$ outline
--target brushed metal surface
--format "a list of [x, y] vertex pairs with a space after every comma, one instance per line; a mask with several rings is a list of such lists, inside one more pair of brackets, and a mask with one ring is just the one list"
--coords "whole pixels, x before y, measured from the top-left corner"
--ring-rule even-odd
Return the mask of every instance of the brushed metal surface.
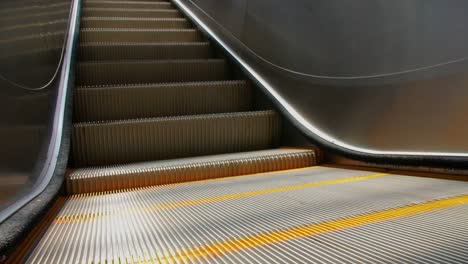
[[[221, 40], [243, 64], [246, 69], [280, 104], [284, 111], [317, 140], [321, 140], [342, 150], [369, 155], [467, 156], [468, 142], [465, 136], [468, 132], [465, 114], [468, 110], [468, 74], [468, 64], [465, 60], [468, 54], [468, 30], [463, 27], [468, 19], [463, 13], [468, 4], [461, 1], [397, 1], [385, 2], [365, 1], [349, 4], [336, 1], [294, 1], [290, 2], [254, 0], [244, 4], [239, 0], [236, 5], [219, 3], [214, 5], [212, 0], [176, 0], [181, 3]], [[226, 18], [217, 18], [228, 11], [236, 14], [238, 22], [234, 25]]]
[[29, 0], [22, 1], [0, 1], [0, 145], [0, 218], [0, 222], [31, 199], [37, 195], [37, 191], [42, 192], [43, 182], [48, 182], [49, 176], [44, 176], [48, 168], [54, 164], [52, 152], [48, 152], [50, 143], [54, 141], [53, 132], [54, 121], [53, 116], [60, 87], [62, 64], [65, 41], [72, 1], [43, 0], [39, 1]]
[[243, 175], [265, 173], [284, 170], [290, 170], [313, 166], [318, 164], [318, 155], [315, 149], [303, 149], [281, 148], [264, 150], [205, 156], [200, 156], [189, 158], [163, 160], [112, 166], [89, 167], [74, 169], [67, 175], [67, 191], [69, 195], [83, 193], [91, 193], [120, 190], [126, 190], [157, 185], [163, 185], [228, 177]]
[[412, 214], [401, 217], [396, 216], [351, 226], [337, 225], [321, 233], [297, 235], [294, 231], [320, 225], [342, 219], [356, 219], [366, 215], [370, 218], [386, 210], [392, 211], [404, 209], [408, 211], [432, 201], [438, 201], [467, 195], [468, 183], [462, 182], [397, 175], [376, 175], [368, 172], [315, 167], [312, 168], [206, 181], [139, 188], [127, 191], [118, 191], [70, 196], [67, 201], [28, 258], [26, 263], [153, 263], [357, 263], [391, 263], [395, 262], [426, 263], [465, 263], [468, 258], [466, 249], [468, 228], [466, 224], [468, 208], [465, 199], [449, 206]]

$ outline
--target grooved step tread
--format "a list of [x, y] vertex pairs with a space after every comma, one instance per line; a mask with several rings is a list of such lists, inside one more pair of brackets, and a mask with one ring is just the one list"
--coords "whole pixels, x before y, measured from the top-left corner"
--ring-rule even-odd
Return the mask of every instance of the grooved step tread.
[[81, 20], [81, 29], [98, 28], [118, 28], [122, 29], [126, 28], [149, 29], [176, 29], [191, 28], [191, 23], [184, 18], [149, 18], [115, 17], [86, 17]]
[[176, 158], [264, 149], [275, 147], [278, 143], [280, 132], [280, 119], [278, 114], [273, 111], [256, 111], [250, 112], [169, 117], [159, 118], [137, 119], [107, 122], [74, 123], [72, 134], [73, 156], [75, 167], [97, 166], [133, 162]]
[[377, 175], [371, 172], [314, 167], [305, 169], [266, 174], [259, 177], [235, 177], [217, 180], [141, 188], [125, 191], [116, 191], [73, 196], [69, 198], [28, 258], [26, 263], [129, 263], [133, 262], [176, 263], [306, 263], [466, 263], [468, 252], [466, 248], [468, 204], [468, 187], [466, 183], [399, 175]]
[[130, 9], [108, 8], [82, 8], [82, 15], [85, 17], [105, 16], [126, 17], [142, 17], [163, 18], [172, 18], [183, 17], [181, 13], [177, 10], [173, 9]]
[[83, 5], [84, 7], [99, 8], [121, 8], [140, 9], [144, 8], [153, 9], [173, 9], [172, 3], [168, 2], [151, 2], [147, 1], [143, 2], [131, 1], [132, 2], [126, 1], [85, 1]]
[[86, 121], [93, 121], [126, 119], [169, 116], [235, 112], [247, 111], [251, 109], [252, 105], [252, 97], [251, 90], [246, 81], [220, 81], [218, 82], [208, 82], [165, 84], [131, 85], [124, 86], [92, 87], [83, 87], [76, 90], [74, 98], [74, 107], [75, 121], [81, 122]]
[[127, 84], [150, 83], [163, 83], [226, 80], [230, 78], [228, 67], [225, 61], [221, 59], [208, 59], [206, 60], [179, 60], [157, 61], [134, 61], [112, 62], [87, 62], [79, 63], [77, 69], [77, 81], [78, 85], [116, 85]]
[[164, 60], [187, 59], [208, 59], [214, 56], [211, 47], [208, 42], [169, 43], [123, 43], [113, 42], [111, 43], [106, 42], [102, 43], [87, 43], [80, 46], [79, 60], [83, 62], [92, 61], [105, 61], [134, 60]]
[[270, 150], [265, 150], [208, 156], [203, 156], [192, 158], [158, 161], [101, 167], [81, 168], [73, 170], [67, 175], [67, 189], [69, 194], [74, 194], [135, 188], [147, 186], [204, 180], [225, 177], [292, 169], [302, 168], [312, 166], [317, 164], [317, 157], [314, 149], [272, 149]]
[[80, 32], [80, 42], [84, 43], [89, 42], [167, 42], [199, 42], [203, 41], [203, 35], [198, 30], [192, 29], [82, 29]]

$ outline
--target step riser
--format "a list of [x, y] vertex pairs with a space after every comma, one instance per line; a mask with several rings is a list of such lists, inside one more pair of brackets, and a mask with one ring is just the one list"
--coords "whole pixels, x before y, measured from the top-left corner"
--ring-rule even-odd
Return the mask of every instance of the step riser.
[[229, 71], [225, 62], [221, 60], [214, 60], [198, 61], [193, 61], [160, 62], [114, 63], [80, 63], [77, 68], [77, 81], [78, 85], [86, 86], [95, 85], [113, 85], [126, 84], [149, 83], [164, 83], [179, 82], [202, 81], [212, 81], [229, 79]]
[[277, 145], [279, 139], [280, 123], [278, 115], [270, 111], [265, 112], [256, 112], [237, 114], [224, 114], [179, 118], [172, 118], [156, 119], [144, 121], [126, 122], [95, 125], [91, 124], [75, 124], [72, 132], [73, 159], [76, 167], [96, 166], [154, 160], [169, 159], [194, 156], [237, 152], [264, 149]]
[[[143, 187], [149, 186], [187, 182], [242, 175], [300, 168], [309, 167], [317, 164], [317, 159], [314, 151], [303, 151], [305, 152], [278, 155], [264, 156], [227, 160], [222, 160], [213, 162], [187, 163], [180, 162], [180, 165], [156, 167], [148, 169], [134, 170], [125, 170], [113, 175], [100, 175], [99, 171], [91, 169], [82, 174], [77, 173], [69, 175], [67, 182], [67, 189], [69, 194], [74, 194], [96, 192]], [[112, 174], [111, 168], [108, 172]]]
[[134, 10], [127, 10], [123, 9], [119, 10], [108, 10], [96, 9], [82, 8], [82, 16], [85, 17], [122, 17], [145, 18], [181, 18], [183, 17], [181, 13], [177, 11], [169, 10], [142, 10], [138, 11]]
[[82, 45], [80, 48], [80, 53], [79, 57], [81, 62], [92, 61], [131, 60], [163, 60], [186, 59], [208, 59], [214, 56], [210, 46], [206, 43], [194, 43], [192, 44], [188, 43], [186, 44], [178, 44], [170, 45], [162, 44], [158, 45], [144, 44], [124, 44], [108, 45], [104, 44], [100, 45]]
[[174, 9], [174, 8], [171, 3], [163, 2], [158, 2], [154, 3], [150, 2], [148, 3], [134, 2], [121, 2], [105, 1], [107, 2], [101, 1], [97, 2], [91, 1], [86, 1], [88, 2], [84, 2], [84, 7], [89, 8], [120, 8], [141, 9]]
[[80, 39], [81, 43], [110, 42], [181, 42], [199, 42], [203, 41], [203, 36], [198, 31], [192, 30], [176, 30], [134, 31], [129, 30], [127, 31], [110, 31], [101, 30], [91, 31], [85, 30], [80, 33]]
[[81, 22], [81, 28], [85, 29], [88, 28], [127, 28], [150, 29], [187, 29], [191, 27], [191, 23], [184, 19], [83, 19]]
[[75, 121], [81, 122], [90, 121], [115, 120], [154, 117], [216, 113], [222, 113], [248, 111], [252, 105], [252, 97], [250, 87], [244, 82], [223, 82], [219, 83], [202, 83], [192, 84], [148, 86], [109, 88], [82, 88], [77, 90], [74, 97], [75, 101], [74, 106]]

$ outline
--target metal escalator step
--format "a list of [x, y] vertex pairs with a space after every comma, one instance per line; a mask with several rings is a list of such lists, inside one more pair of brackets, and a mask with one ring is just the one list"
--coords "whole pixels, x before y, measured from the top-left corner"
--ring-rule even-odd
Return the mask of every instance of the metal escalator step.
[[76, 90], [74, 98], [75, 101], [74, 106], [75, 121], [80, 122], [91, 121], [114, 120], [155, 117], [217, 113], [239, 112], [251, 110], [252, 104], [252, 99], [251, 90], [246, 81], [220, 81], [218, 82], [209, 82], [165, 84], [129, 85], [119, 86], [97, 87], [81, 87]]
[[120, 8], [141, 9], [145, 8], [150, 9], [173, 9], [172, 3], [168, 2], [161, 2], [139, 1], [85, 1], [83, 4], [84, 7], [95, 8]]
[[208, 59], [214, 56], [212, 49], [208, 42], [192, 42], [188, 43], [94, 43], [84, 44], [80, 46], [79, 60], [83, 62], [88, 61], [111, 61], [126, 60], [163, 60], [186, 59]]
[[105, 8], [82, 8], [82, 17], [100, 17], [98, 16], [106, 17], [137, 17], [141, 18], [145, 17], [154, 18], [179, 18], [183, 17], [181, 13], [177, 10], [173, 9], [135, 9]]
[[[99, 1], [104, 2], [108, 2], [123, 1], [125, 0], [84, 0], [83, 1], [84, 3], [89, 2]], [[126, 0], [124, 1], [126, 2], [149, 2], [148, 0]], [[170, 2], [170, 0], [150, 0], [150, 2], [166, 2]]]
[[272, 149], [266, 150], [196, 157], [172, 160], [158, 161], [101, 167], [82, 168], [71, 171], [67, 176], [67, 189], [69, 194], [75, 194], [135, 188], [147, 186], [194, 181], [226, 177], [268, 172], [301, 168], [312, 166], [318, 163], [315, 150], [309, 149]]
[[209, 81], [226, 80], [230, 78], [228, 67], [225, 61], [221, 59], [209, 59], [205, 60], [179, 60], [157, 61], [133, 61], [111, 62], [91, 62], [79, 63], [77, 69], [77, 84], [82, 86], [99, 85], [112, 85], [131, 84], [154, 83], [188, 82], [197, 81]]
[[96, 166], [186, 157], [257, 150], [275, 147], [278, 143], [280, 131], [280, 119], [277, 113], [273, 111], [257, 111], [251, 112], [186, 116], [125, 120], [120, 121], [79, 123], [74, 124], [72, 133], [73, 159], [75, 167]]
[[184, 18], [138, 18], [116, 17], [86, 17], [81, 20], [81, 29], [94, 28], [118, 28], [122, 29], [127, 28], [150, 29], [148, 28], [159, 29], [169, 29], [186, 28], [190, 28], [191, 26], [190, 22]]
[[80, 43], [95, 42], [164, 42], [168, 43], [173, 42], [198, 42], [203, 41], [203, 35], [198, 30], [192, 29], [83, 29], [80, 33]]

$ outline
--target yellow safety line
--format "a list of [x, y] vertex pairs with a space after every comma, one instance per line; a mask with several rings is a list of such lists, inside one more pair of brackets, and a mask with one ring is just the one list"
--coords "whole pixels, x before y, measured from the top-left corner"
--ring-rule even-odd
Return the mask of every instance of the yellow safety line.
[[98, 212], [89, 214], [67, 215], [58, 216], [54, 221], [54, 223], [69, 223], [90, 221], [106, 217], [110, 217], [112, 215], [124, 215], [132, 212], [151, 211], [170, 209], [194, 205], [242, 198], [281, 192], [321, 186], [351, 182], [388, 176], [390, 174], [382, 173], [375, 173], [367, 175], [336, 179], [324, 181], [307, 183], [303, 184], [272, 188], [254, 191], [230, 194], [198, 199], [165, 203], [148, 206], [132, 208], [115, 212], [105, 212], [107, 213]]
[[286, 191], [296, 190], [301, 189], [313, 187], [343, 183], [387, 176], [389, 174], [381, 173], [376, 173], [368, 175], [337, 179], [330, 180], [318, 182], [314, 182], [296, 185], [286, 186], [247, 192], [236, 193], [205, 198], [199, 199], [166, 203], [147, 207], [144, 208], [151, 211], [156, 210], [170, 209], [180, 207], [202, 204], [206, 203], [222, 201], [242, 198]]
[[[173, 255], [169, 257], [159, 258], [157, 262], [172, 263], [182, 259], [193, 259], [212, 256], [211, 257], [228, 253], [270, 244], [275, 243], [337, 231], [374, 223], [397, 218], [405, 217], [454, 206], [468, 204], [468, 195], [449, 198], [396, 208], [350, 217], [314, 224], [287, 229], [252, 235], [241, 238], [232, 239], [186, 249], [182, 249], [185, 255]], [[141, 263], [148, 263], [155, 260], [149, 260]]]

